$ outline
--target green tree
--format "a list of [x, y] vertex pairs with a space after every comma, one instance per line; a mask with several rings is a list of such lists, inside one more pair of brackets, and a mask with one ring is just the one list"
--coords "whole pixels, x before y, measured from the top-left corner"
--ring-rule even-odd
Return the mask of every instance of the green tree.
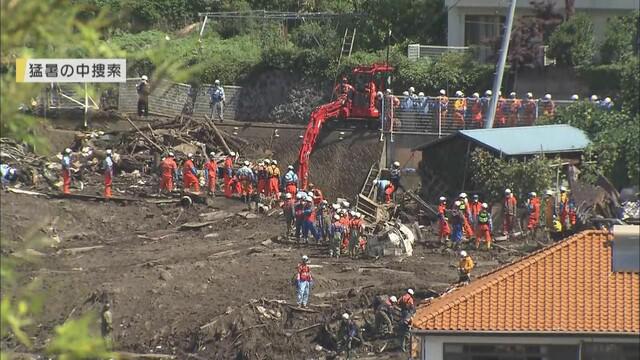
[[589, 16], [584, 13], [578, 13], [565, 22], [558, 26], [555, 31], [551, 34], [549, 41], [549, 51], [552, 57], [556, 58], [559, 64], [574, 66], [588, 65], [592, 63], [596, 50], [593, 24]]
[[637, 10], [632, 13], [624, 16], [613, 17], [608, 19], [605, 34], [605, 38], [600, 48], [601, 59], [603, 63], [608, 64], [620, 62], [625, 60], [634, 55], [637, 50], [638, 38], [638, 24], [640, 21], [640, 11]]

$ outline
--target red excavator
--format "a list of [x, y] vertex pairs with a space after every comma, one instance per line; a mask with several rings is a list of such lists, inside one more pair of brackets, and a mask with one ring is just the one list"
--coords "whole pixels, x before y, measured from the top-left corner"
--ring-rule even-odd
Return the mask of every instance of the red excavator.
[[344, 76], [334, 90], [333, 101], [318, 107], [311, 113], [310, 121], [306, 129], [299, 155], [299, 164], [298, 175], [301, 189], [306, 189], [308, 182], [309, 158], [323, 125], [330, 120], [362, 122], [368, 125], [373, 121], [380, 121], [380, 108], [377, 93], [386, 89], [385, 85], [393, 68], [386, 64], [375, 64], [368, 66], [358, 66], [352, 70], [352, 86]]

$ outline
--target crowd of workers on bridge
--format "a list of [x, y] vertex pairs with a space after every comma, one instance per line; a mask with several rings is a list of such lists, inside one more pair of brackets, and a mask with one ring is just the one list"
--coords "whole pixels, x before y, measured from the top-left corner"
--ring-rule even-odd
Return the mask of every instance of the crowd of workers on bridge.
[[[529, 192], [527, 198], [523, 203], [526, 213], [526, 229], [518, 222], [522, 217], [518, 217], [518, 200], [510, 189], [505, 189], [503, 201], [501, 205], [502, 235], [506, 237], [511, 236], [516, 232], [518, 224], [530, 236], [535, 236], [537, 230], [542, 227], [552, 235], [572, 230], [576, 223], [577, 217], [575, 202], [566, 187], [561, 186], [558, 201], [553, 190], [546, 190], [542, 202], [535, 191]], [[438, 212], [439, 222], [439, 237], [442, 242], [450, 241], [454, 247], [461, 247], [465, 240], [472, 241], [478, 250], [483, 242], [487, 249], [491, 249], [493, 238], [494, 229], [491, 210], [488, 204], [479, 200], [479, 195], [474, 194], [469, 201], [468, 195], [463, 192], [449, 204], [447, 198], [443, 196], [439, 198]]]
[[[432, 113], [435, 119], [439, 119], [444, 122], [450, 122], [455, 128], [484, 128], [491, 100], [493, 94], [491, 90], [486, 90], [483, 95], [475, 91], [470, 97], [462, 91], [456, 91], [454, 97], [449, 98], [446, 90], [441, 89], [438, 96], [427, 96], [422, 92], [416, 93], [414, 88], [410, 87], [395, 103], [400, 111], [407, 113], [423, 114], [427, 116]], [[511, 92], [506, 97], [499, 91], [493, 127], [532, 126], [540, 116], [553, 117], [556, 111], [556, 104], [551, 94], [547, 93], [541, 98], [535, 97], [533, 93], [529, 92], [521, 99], [516, 92]], [[599, 108], [608, 111], [612, 109], [614, 104], [610, 97], [599, 99], [597, 95], [593, 95], [588, 99]], [[571, 96], [571, 102], [580, 101], [580, 97], [576, 94]]]

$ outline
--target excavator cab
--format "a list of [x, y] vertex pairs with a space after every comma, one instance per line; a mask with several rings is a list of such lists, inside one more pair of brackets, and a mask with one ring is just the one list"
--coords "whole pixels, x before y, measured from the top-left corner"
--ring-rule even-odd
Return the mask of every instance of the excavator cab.
[[354, 69], [352, 73], [352, 79], [354, 91], [348, 112], [347, 120], [367, 120], [378, 119], [380, 115], [379, 102], [376, 95], [380, 91], [384, 92], [386, 88], [385, 84], [393, 69], [389, 66], [384, 64], [376, 64], [369, 66], [359, 66]]

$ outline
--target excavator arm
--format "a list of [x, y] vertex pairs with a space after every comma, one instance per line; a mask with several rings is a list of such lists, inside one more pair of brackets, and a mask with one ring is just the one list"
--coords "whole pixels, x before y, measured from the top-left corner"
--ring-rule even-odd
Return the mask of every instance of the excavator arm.
[[298, 175], [300, 188], [305, 189], [308, 184], [309, 158], [322, 128], [323, 124], [328, 120], [338, 117], [342, 109], [346, 105], [347, 96], [346, 94], [342, 94], [335, 100], [327, 104], [324, 104], [316, 108], [311, 114], [310, 121], [306, 129], [299, 155], [299, 162]]

